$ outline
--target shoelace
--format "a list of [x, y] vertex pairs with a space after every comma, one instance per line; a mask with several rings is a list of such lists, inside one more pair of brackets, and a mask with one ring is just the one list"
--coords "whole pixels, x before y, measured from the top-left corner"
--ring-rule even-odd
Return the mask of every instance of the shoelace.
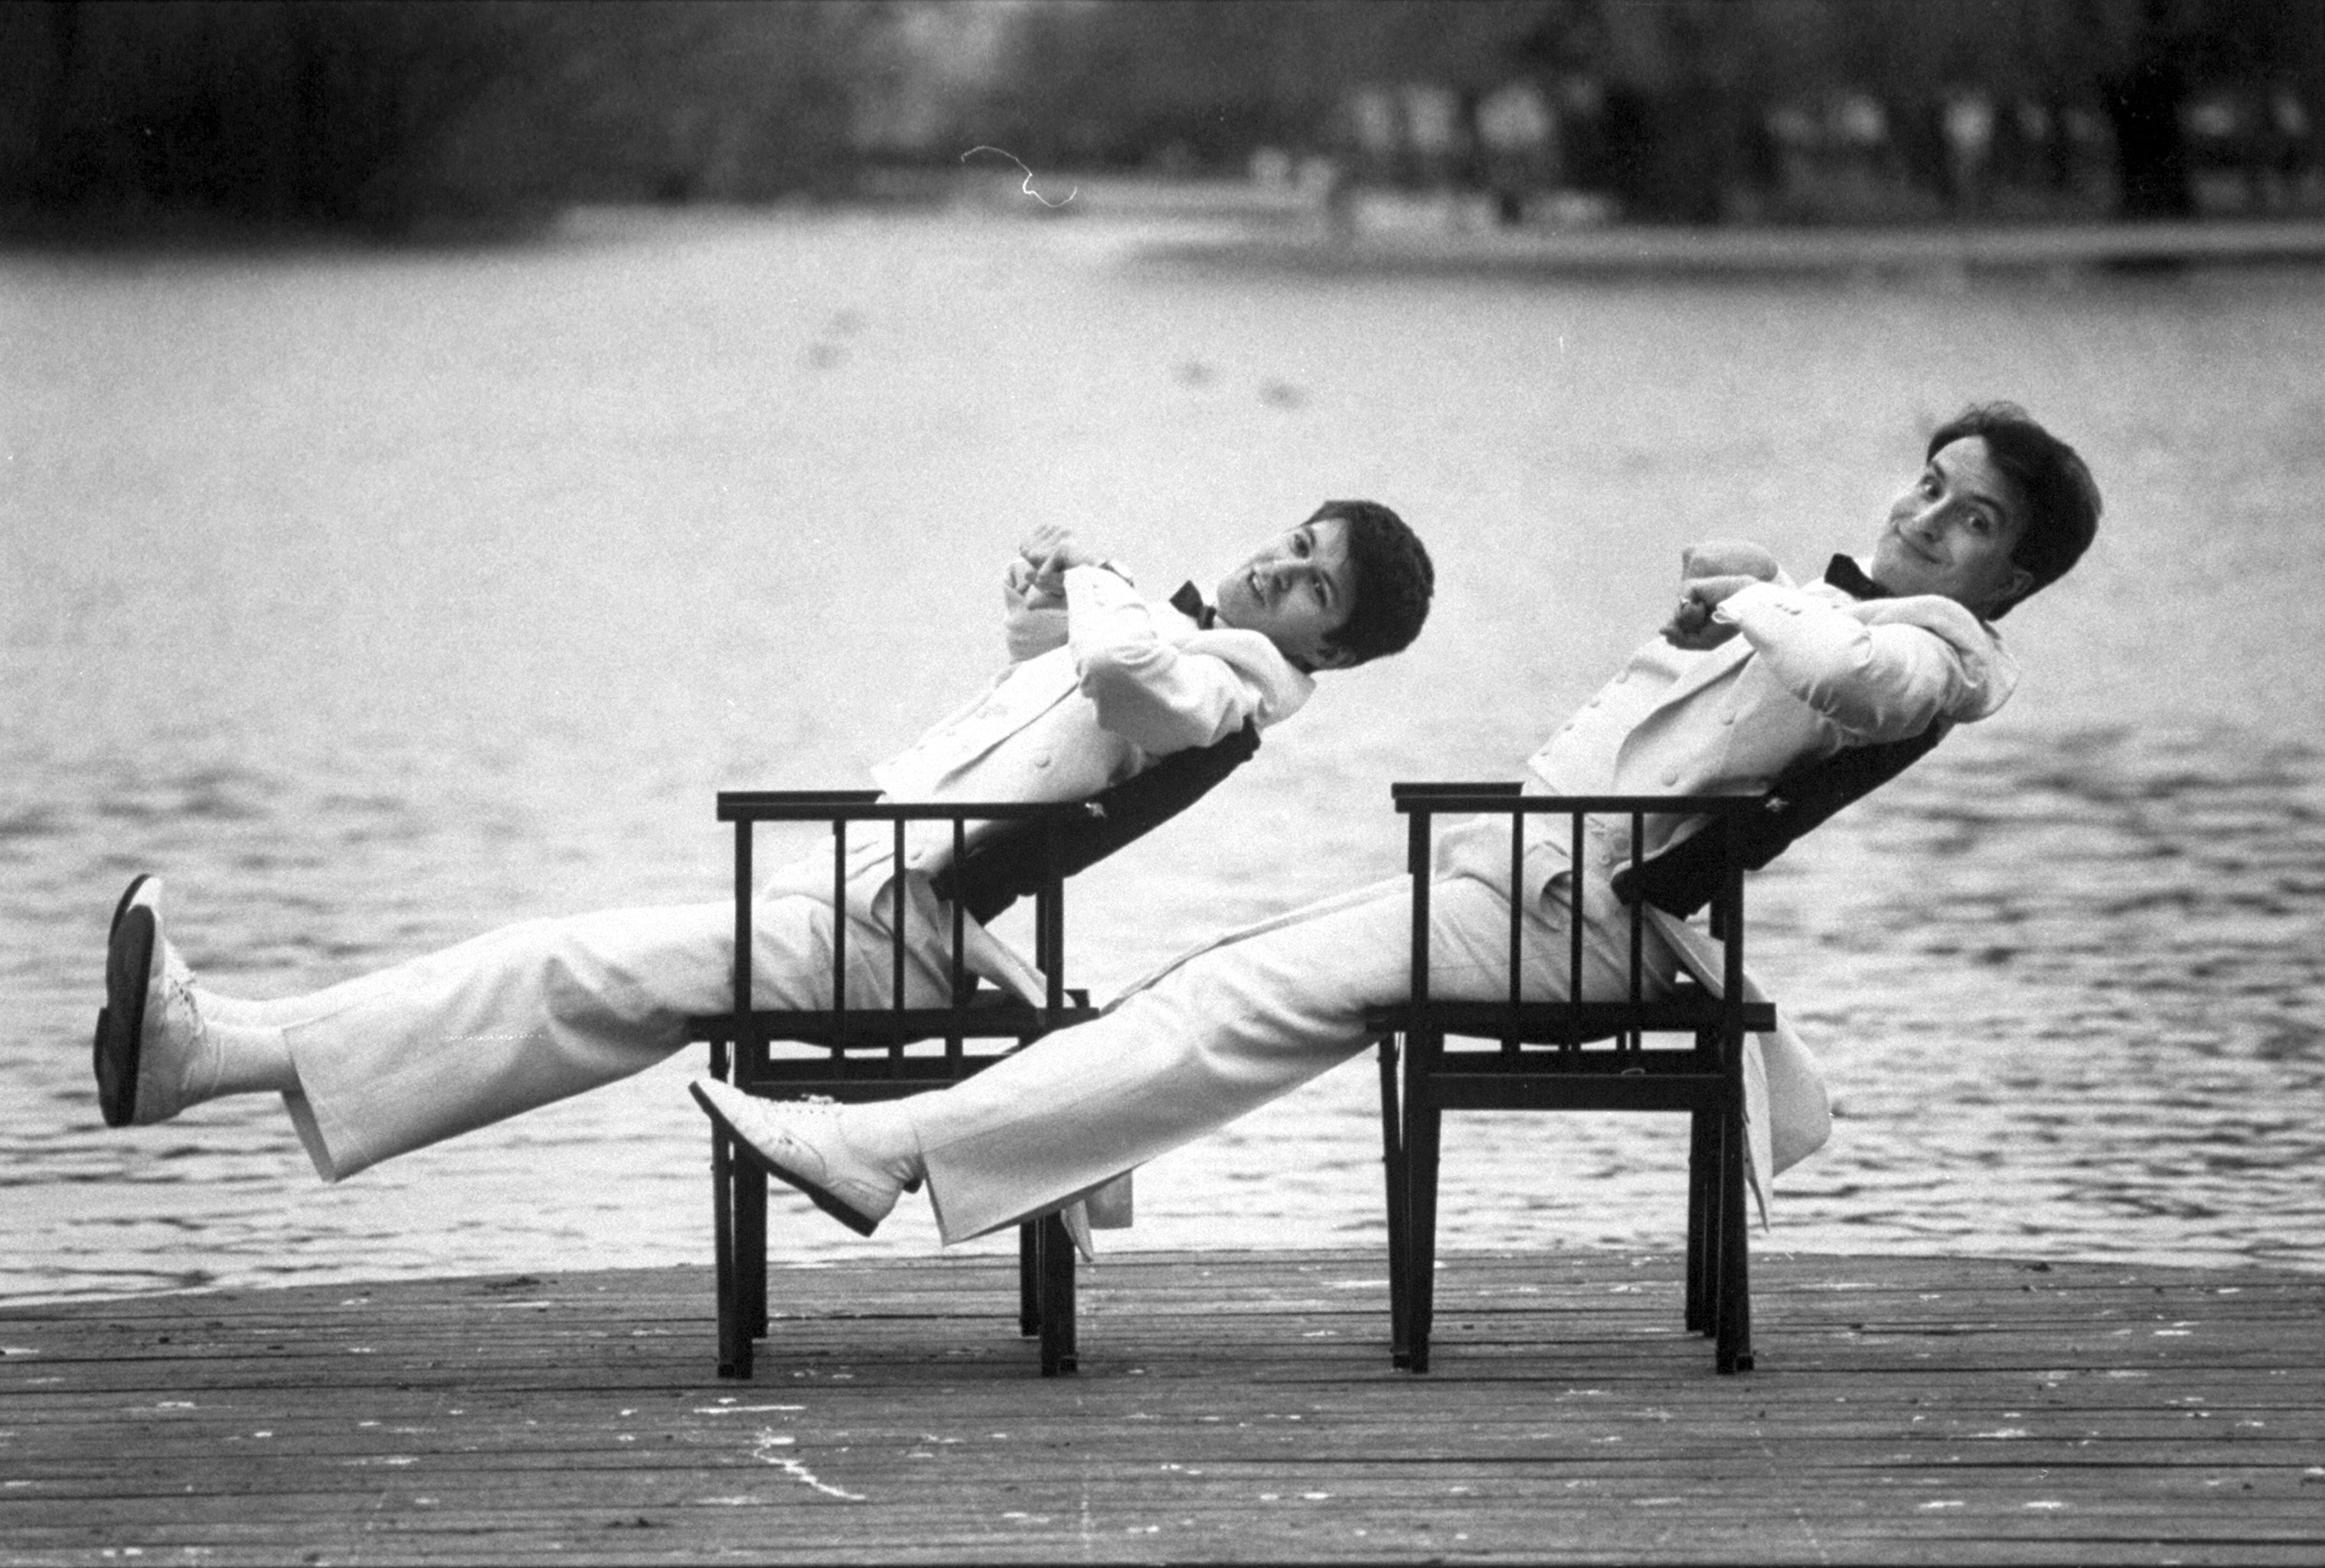
[[[194, 997], [191, 970], [181, 962], [164, 967], [163, 1027], [170, 1027], [180, 1009], [190, 1022], [190, 1036], [187, 1043], [181, 1089], [190, 1099], [204, 1099], [214, 1089], [224, 1066], [221, 1056], [209, 1049], [209, 1025]], [[206, 1066], [211, 1081], [197, 1086], [194, 1078]]]

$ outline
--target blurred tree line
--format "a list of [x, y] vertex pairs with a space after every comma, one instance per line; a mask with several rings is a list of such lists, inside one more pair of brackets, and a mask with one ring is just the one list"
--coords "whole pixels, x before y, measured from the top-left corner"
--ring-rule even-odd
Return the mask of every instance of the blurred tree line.
[[651, 4], [555, 4], [529, 0], [17, 0], [0, 7], [0, 204], [22, 219], [143, 220], [190, 211], [252, 224], [348, 226], [394, 232], [437, 218], [521, 218], [579, 200], [754, 199], [846, 189], [857, 155], [851, 137], [852, 65], [881, 9], [875, 4], [756, 5], [679, 0]]
[[2052, 193], [2053, 209], [2162, 216], [2194, 211], [2206, 159], [2290, 172], [2316, 164], [2311, 112], [2325, 100], [2325, 0], [23, 0], [0, 7], [0, 210], [14, 222], [148, 222], [190, 211], [245, 223], [408, 228], [438, 218], [517, 219], [581, 200], [748, 200], [860, 191], [867, 172], [951, 164], [968, 146], [999, 144], [1035, 166], [1243, 173], [1263, 150], [1389, 182], [1496, 189], [1513, 217], [1525, 185], [1599, 193], [1613, 211], [1645, 221], [1850, 216], [1848, 188], [1924, 193], [1939, 210], [1973, 210], [1986, 181]]
[[[1775, 199], [1801, 163], [1857, 162], [1894, 190], [1922, 191], [1940, 211], [1977, 206], [1968, 184], [1998, 168], [2064, 199], [2080, 184], [2105, 188], [2100, 209], [2144, 218], [2192, 213], [2200, 159], [2317, 162], [2312, 116], [2325, 102], [2325, 0], [1466, 0], [1450, 5], [1418, 0], [1146, 0], [1139, 4], [1029, 8], [1010, 71], [984, 103], [983, 131], [1035, 162], [1230, 165], [1258, 144], [1333, 153], [1377, 180], [1492, 186], [1497, 140], [1555, 144], [1554, 181], [1604, 195], [1631, 218], [1701, 222], [1779, 214]], [[1502, 117], [1517, 134], [1496, 138], [1490, 110], [1514, 89], [1530, 90], [1538, 109]]]

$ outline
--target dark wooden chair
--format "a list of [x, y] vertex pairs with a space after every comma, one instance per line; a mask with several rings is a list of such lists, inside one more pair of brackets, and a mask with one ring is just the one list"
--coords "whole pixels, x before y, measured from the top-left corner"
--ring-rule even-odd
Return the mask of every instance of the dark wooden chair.
[[[758, 822], [821, 823], [832, 830], [834, 906], [841, 908], [848, 877], [847, 834], [849, 823], [892, 823], [894, 854], [901, 862], [908, 822], [950, 822], [956, 861], [963, 855], [968, 823], [998, 821], [1051, 845], [1085, 804], [885, 803], [872, 791], [829, 792], [723, 792], [718, 798], [718, 818], [735, 825], [736, 955], [733, 1010], [690, 1020], [691, 1037], [709, 1042], [711, 1072], [749, 1093], [790, 1099], [820, 1096], [849, 1103], [897, 1098], [959, 1081], [1051, 1029], [1095, 1016], [1084, 996], [1062, 985], [1063, 878], [1053, 859], [1047, 876], [1034, 878], [1035, 966], [1046, 976], [1047, 994], [1039, 1007], [975, 979], [965, 966], [962, 921], [956, 905], [951, 931], [949, 1006], [904, 1007], [903, 888], [898, 878], [890, 942], [893, 982], [885, 997], [853, 1004], [841, 981], [847, 966], [845, 922], [834, 923], [832, 1007], [814, 1010], [752, 1010], [753, 830]], [[720, 1377], [745, 1378], [752, 1375], [754, 1345], [767, 1331], [767, 1183], [764, 1174], [736, 1157], [724, 1133], [713, 1132], [712, 1153]], [[1053, 1214], [1025, 1223], [1020, 1229], [1020, 1331], [1039, 1337], [1043, 1376], [1075, 1371], [1074, 1247], [1060, 1216]]]
[[[1774, 1006], [1743, 1000], [1743, 836], [1746, 823], [1765, 806], [1762, 796], [1524, 796], [1516, 784], [1406, 784], [1392, 786], [1395, 809], [1406, 817], [1413, 897], [1411, 998], [1368, 1012], [1367, 1025], [1378, 1033], [1390, 1255], [1394, 1362], [1419, 1373], [1430, 1367], [1440, 1122], [1448, 1109], [1681, 1111], [1690, 1115], [1685, 1326], [1713, 1337], [1720, 1373], [1752, 1368], [1746, 1248], [1743, 1055], [1746, 1035], [1774, 1027]], [[1429, 994], [1430, 877], [1436, 818], [1505, 813], [1511, 824], [1511, 885], [1520, 885], [1527, 819], [1552, 813], [1571, 820], [1567, 994], [1561, 998], [1520, 997], [1521, 905], [1511, 903], [1509, 994], [1499, 1001], [1438, 1000]], [[1643, 987], [1644, 909], [1631, 905], [1628, 997], [1611, 1001], [1582, 1000], [1584, 877], [1607, 875], [1587, 853], [1585, 823], [1592, 817], [1629, 818], [1634, 877], [1645, 816], [1710, 815], [1702, 833], [1721, 834], [1729, 853], [1711, 902], [1725, 966], [1718, 994], [1694, 984], [1650, 998]]]

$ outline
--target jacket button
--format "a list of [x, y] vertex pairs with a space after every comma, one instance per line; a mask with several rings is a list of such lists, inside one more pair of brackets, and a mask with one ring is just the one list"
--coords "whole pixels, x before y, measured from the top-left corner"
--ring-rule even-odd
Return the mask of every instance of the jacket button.
[[1036, 755], [1032, 760], [1033, 766], [1037, 768], [1045, 768], [1051, 765], [1051, 755], [1044, 753]]
[[1733, 711], [1722, 713], [1721, 721], [1723, 725], [1732, 726], [1736, 720], [1736, 716]]
[[1675, 770], [1665, 772], [1663, 777], [1663, 782], [1665, 787], [1670, 788], [1677, 786], [1680, 781], [1680, 774]]

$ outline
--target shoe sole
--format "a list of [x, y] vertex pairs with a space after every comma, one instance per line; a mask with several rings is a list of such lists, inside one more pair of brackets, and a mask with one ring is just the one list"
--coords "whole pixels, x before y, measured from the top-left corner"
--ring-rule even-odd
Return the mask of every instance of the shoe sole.
[[867, 1238], [874, 1234], [880, 1220], [867, 1219], [846, 1202], [816, 1183], [767, 1159], [733, 1124], [719, 1107], [697, 1085], [690, 1084], [690, 1092], [719, 1131], [727, 1137], [735, 1155], [753, 1169], [789, 1185], [807, 1197], [815, 1206], [857, 1234]]
[[133, 877], [117, 902], [108, 926], [108, 937], [118, 928], [135, 898], [145, 884], [153, 879], [150, 875], [141, 873]]
[[99, 1011], [93, 1050], [101, 1112], [107, 1127], [121, 1127], [134, 1123], [146, 1005], [155, 947], [155, 923], [150, 909], [140, 907], [124, 909], [109, 937], [107, 972], [107, 1006]]

